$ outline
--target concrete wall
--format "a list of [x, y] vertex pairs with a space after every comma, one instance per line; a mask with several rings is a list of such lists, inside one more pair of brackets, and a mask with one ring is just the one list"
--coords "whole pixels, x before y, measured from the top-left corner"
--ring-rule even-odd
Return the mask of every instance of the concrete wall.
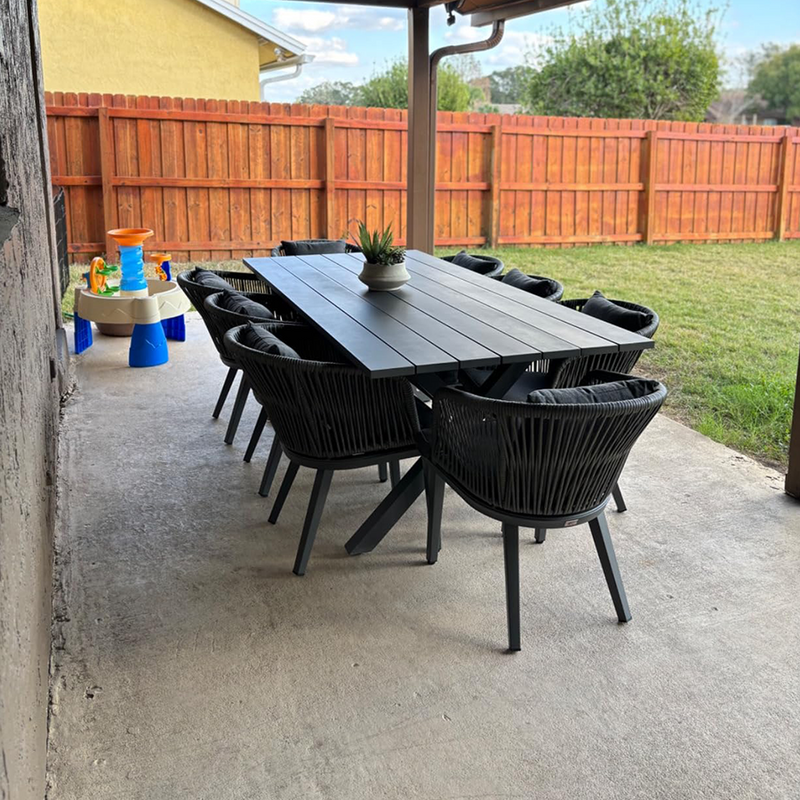
[[55, 496], [58, 407], [57, 380], [50, 378], [55, 362], [56, 315], [53, 292], [53, 270], [47, 149], [42, 140], [41, 78], [38, 63], [35, 0], [1, 0], [0, 5], [0, 798], [7, 800], [42, 800], [45, 791], [48, 679], [51, 609], [51, 573]]
[[259, 47], [257, 35], [193, 0], [39, 0], [39, 17], [46, 89], [53, 91], [110, 93], [259, 100]]

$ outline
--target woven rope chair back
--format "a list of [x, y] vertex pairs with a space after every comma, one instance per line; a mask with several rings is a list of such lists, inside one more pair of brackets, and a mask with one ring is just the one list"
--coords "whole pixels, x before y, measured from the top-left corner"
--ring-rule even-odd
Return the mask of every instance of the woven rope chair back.
[[[552, 363], [553, 375], [552, 388], [574, 387], [580, 385], [586, 375], [593, 371], [600, 370], [630, 374], [643, 352], [639, 349], [622, 352], [585, 356]], [[650, 323], [634, 333], [652, 339], [659, 326], [659, 318], [655, 311], [647, 307], [621, 300], [612, 300], [615, 304], [627, 309], [639, 311], [651, 315]], [[580, 312], [588, 299], [582, 299], [561, 301], [561, 304]]]
[[480, 503], [498, 511], [535, 518], [569, 516], [592, 510], [609, 496], [622, 470], [632, 446], [660, 408], [666, 396], [666, 389], [658, 383], [658, 391], [643, 398], [627, 401], [589, 405], [541, 405], [486, 399], [454, 389], [442, 389], [435, 397], [431, 461]]
[[413, 447], [419, 426], [411, 385], [403, 378], [372, 379], [355, 367], [342, 363], [342, 358], [322, 336], [309, 327], [282, 323], [258, 323], [298, 352], [300, 359], [267, 354], [248, 347], [240, 340], [245, 327], [232, 328], [225, 336], [225, 346], [240, 366], [267, 410], [277, 435], [287, 451], [312, 459], [324, 460], [355, 457], [372, 453]]
[[[218, 288], [204, 286], [193, 281], [189, 270], [178, 273], [176, 280], [179, 285], [203, 320], [220, 355], [224, 357], [224, 351], [220, 349], [220, 343], [212, 332], [212, 325], [204, 305], [205, 297], [220, 292]], [[270, 294], [271, 290], [264, 282], [251, 273], [243, 272], [210, 270], [226, 281], [236, 290], [243, 293], [249, 293]]]
[[[277, 309], [273, 319], [248, 315], [227, 310], [219, 305], [222, 293], [217, 292], [206, 297], [203, 303], [203, 307], [206, 315], [206, 323], [210, 334], [218, 350], [226, 356], [230, 357], [229, 353], [225, 350], [224, 337], [229, 329], [252, 322], [261, 322], [274, 321], [274, 317], [288, 324], [299, 324], [295, 322], [281, 319]], [[272, 296], [262, 296], [264, 300], [272, 300]], [[251, 297], [257, 298], [251, 293]]]

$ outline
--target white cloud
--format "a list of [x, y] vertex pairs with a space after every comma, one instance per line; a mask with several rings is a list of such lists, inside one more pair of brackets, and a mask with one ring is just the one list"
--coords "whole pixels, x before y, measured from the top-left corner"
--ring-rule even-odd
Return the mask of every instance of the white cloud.
[[298, 38], [307, 46], [307, 54], [315, 56], [314, 65], [326, 64], [351, 67], [358, 65], [359, 59], [357, 53], [349, 52], [347, 42], [337, 37], [328, 38], [299, 36]]
[[296, 9], [284, 7], [278, 7], [273, 11], [272, 24], [280, 29], [289, 32], [321, 33], [332, 30], [348, 29], [353, 30], [398, 32], [403, 30], [405, 25], [403, 12], [396, 9], [382, 9], [379, 14], [373, 8], [338, 6], [330, 11]]
[[[538, 49], [552, 41], [552, 37], [545, 34], [532, 32], [510, 31], [506, 30], [502, 40], [498, 46], [480, 55], [482, 61], [493, 69], [522, 65], [528, 61], [528, 54], [534, 55]], [[467, 25], [462, 25], [452, 29], [445, 34], [445, 38], [451, 42], [467, 42], [478, 41], [486, 37], [486, 31], [482, 28], [473, 28]]]

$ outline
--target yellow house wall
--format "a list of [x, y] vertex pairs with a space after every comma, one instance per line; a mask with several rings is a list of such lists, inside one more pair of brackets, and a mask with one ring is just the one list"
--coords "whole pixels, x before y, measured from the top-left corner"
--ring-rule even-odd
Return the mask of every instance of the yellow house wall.
[[192, 0], [39, 0], [39, 22], [45, 89], [53, 91], [115, 93], [252, 100], [259, 100], [259, 48], [257, 35]]

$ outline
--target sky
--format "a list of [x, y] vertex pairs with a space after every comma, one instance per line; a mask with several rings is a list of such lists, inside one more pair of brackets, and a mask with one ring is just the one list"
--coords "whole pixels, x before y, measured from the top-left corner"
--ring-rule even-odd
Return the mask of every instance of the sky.
[[[407, 54], [406, 14], [405, 10], [282, 0], [240, 0], [240, 8], [307, 44], [307, 53], [315, 55], [315, 61], [305, 66], [299, 78], [272, 84], [268, 99], [273, 102], [292, 102], [303, 91], [324, 81], [345, 81], [360, 83], [391, 60]], [[783, 44], [800, 43], [800, 0], [729, 0], [720, 31], [722, 48], [728, 57], [735, 57], [769, 42]], [[499, 47], [477, 55], [483, 74], [523, 63], [527, 52], [546, 41], [550, 27], [567, 23], [569, 14], [579, 14], [591, 3], [605, 0], [588, 0], [568, 9], [558, 9], [507, 22], [505, 35]], [[431, 9], [431, 49], [447, 44], [474, 41], [487, 37], [489, 28], [470, 28], [467, 18], [456, 15], [457, 23], [448, 28], [443, 5]]]

